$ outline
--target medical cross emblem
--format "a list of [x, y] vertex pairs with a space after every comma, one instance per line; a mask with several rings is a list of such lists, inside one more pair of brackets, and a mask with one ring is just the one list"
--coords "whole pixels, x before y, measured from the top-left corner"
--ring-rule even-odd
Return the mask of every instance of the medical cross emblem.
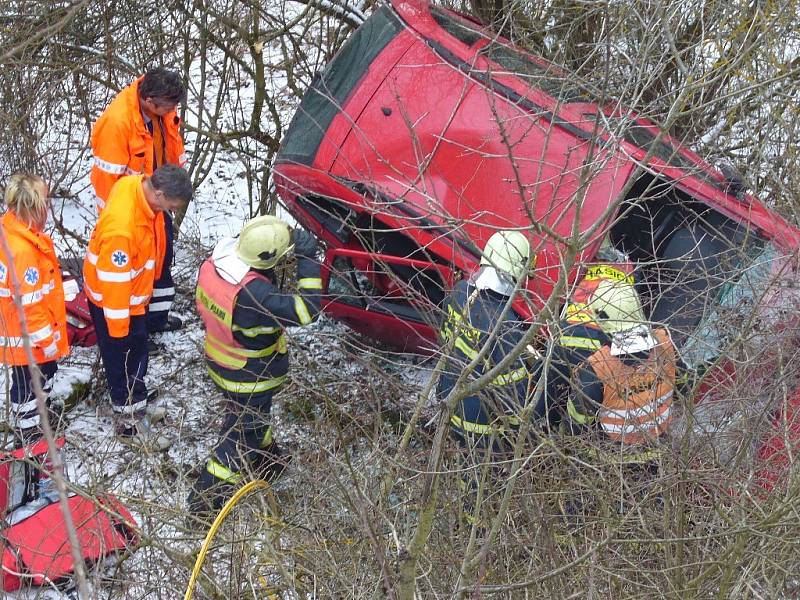
[[119, 267], [125, 266], [128, 262], [128, 256], [123, 250], [117, 250], [112, 253], [111, 259], [114, 264]]
[[30, 285], [35, 285], [38, 281], [39, 277], [39, 273], [37, 269], [33, 267], [29, 267], [24, 274], [24, 278], [26, 282]]

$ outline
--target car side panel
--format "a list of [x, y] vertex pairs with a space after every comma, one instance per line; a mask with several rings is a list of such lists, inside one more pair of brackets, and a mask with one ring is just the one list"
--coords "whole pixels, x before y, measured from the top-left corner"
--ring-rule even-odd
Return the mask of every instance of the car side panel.
[[633, 169], [633, 164], [594, 144], [525, 111], [440, 60], [427, 45], [419, 41], [397, 63], [356, 120], [356, 124], [331, 169], [334, 174], [357, 181], [370, 181], [391, 196], [404, 199], [432, 221], [458, 227], [480, 247], [497, 228], [538, 228], [532, 239], [539, 269], [531, 287], [541, 302], [549, 295], [563, 260], [564, 245], [553, 240], [571, 235], [575, 219], [579, 219], [579, 232], [587, 232], [598, 223], [610, 219], [609, 209]]

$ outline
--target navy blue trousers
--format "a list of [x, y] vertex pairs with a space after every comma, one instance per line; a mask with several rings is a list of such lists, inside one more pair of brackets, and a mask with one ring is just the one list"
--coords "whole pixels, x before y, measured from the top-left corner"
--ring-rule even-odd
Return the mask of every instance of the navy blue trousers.
[[113, 411], [127, 415], [132, 415], [146, 408], [147, 390], [144, 379], [147, 372], [148, 364], [147, 336], [148, 332], [146, 317], [143, 315], [130, 317], [129, 334], [123, 338], [114, 338], [110, 336], [102, 308], [96, 306], [90, 300], [88, 304], [97, 335], [97, 340], [110, 394]]
[[[21, 432], [40, 426], [40, 418], [36, 405], [36, 400], [33, 388], [30, 370], [26, 364], [21, 366], [13, 366], [11, 371], [12, 381], [10, 393], [11, 410], [15, 429]], [[40, 384], [45, 392], [48, 392], [49, 385], [58, 368], [57, 361], [50, 361], [38, 365], [41, 375]]]
[[171, 269], [174, 258], [174, 234], [173, 221], [171, 213], [164, 211], [164, 219], [166, 234], [166, 245], [164, 262], [161, 275], [154, 283], [153, 294], [147, 309], [147, 323], [148, 331], [155, 332], [163, 330], [166, 326], [169, 312], [172, 306], [175, 294], [174, 281], [172, 276]]

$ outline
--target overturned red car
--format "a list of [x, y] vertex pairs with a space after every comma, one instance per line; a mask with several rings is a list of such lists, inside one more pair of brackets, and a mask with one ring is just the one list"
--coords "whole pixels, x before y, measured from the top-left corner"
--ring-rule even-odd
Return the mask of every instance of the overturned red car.
[[[536, 256], [536, 268], [529, 279], [527, 295], [514, 306], [522, 314], [533, 316], [551, 294], [562, 273], [572, 283], [603, 246], [612, 247], [636, 265], [637, 285], [651, 320], [669, 325], [689, 379], [702, 381], [697, 399], [721, 395], [741, 376], [736, 356], [764, 344], [764, 333], [791, 335], [785, 315], [796, 310], [799, 296], [794, 289], [800, 231], [752, 197], [737, 178], [716, 169], [652, 123], [619, 104], [600, 98], [557, 67], [512, 45], [467, 16], [416, 0], [398, 0], [379, 8], [354, 33], [306, 93], [285, 136], [274, 166], [274, 184], [292, 215], [327, 243], [324, 273], [327, 312], [367, 335], [408, 351], [435, 349], [439, 307], [453, 282], [475, 270], [484, 242], [498, 229], [516, 228], [527, 233]], [[774, 481], [776, 463], [786, 464], [785, 436], [776, 435], [761, 447], [760, 457], [773, 463], [761, 476]], [[800, 397], [795, 394], [776, 418], [800, 436], [794, 416]], [[749, 378], [768, 372], [765, 360]]]

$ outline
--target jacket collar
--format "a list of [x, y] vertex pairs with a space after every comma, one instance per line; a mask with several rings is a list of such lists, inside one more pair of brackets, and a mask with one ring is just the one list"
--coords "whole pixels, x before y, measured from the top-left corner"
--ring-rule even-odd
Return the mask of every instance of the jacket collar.
[[139, 180], [135, 187], [136, 200], [135, 204], [138, 210], [142, 212], [142, 213], [149, 222], [155, 219], [156, 215], [155, 211], [149, 205], [145, 196], [144, 189], [144, 183], [145, 175], [134, 176]]
[[127, 112], [133, 120], [135, 128], [140, 133], [149, 133], [145, 124], [138, 92], [140, 82], [143, 80], [143, 76], [137, 79], [133, 82], [124, 90]]
[[231, 284], [237, 285], [242, 281], [251, 268], [239, 258], [236, 252], [236, 248], [238, 241], [236, 238], [223, 238], [216, 245], [212, 253], [212, 260], [219, 276]]
[[13, 211], [7, 210], [2, 217], [3, 226], [8, 232], [24, 239], [44, 253], [54, 252], [50, 238], [46, 233], [33, 231], [27, 224], [20, 220]]

